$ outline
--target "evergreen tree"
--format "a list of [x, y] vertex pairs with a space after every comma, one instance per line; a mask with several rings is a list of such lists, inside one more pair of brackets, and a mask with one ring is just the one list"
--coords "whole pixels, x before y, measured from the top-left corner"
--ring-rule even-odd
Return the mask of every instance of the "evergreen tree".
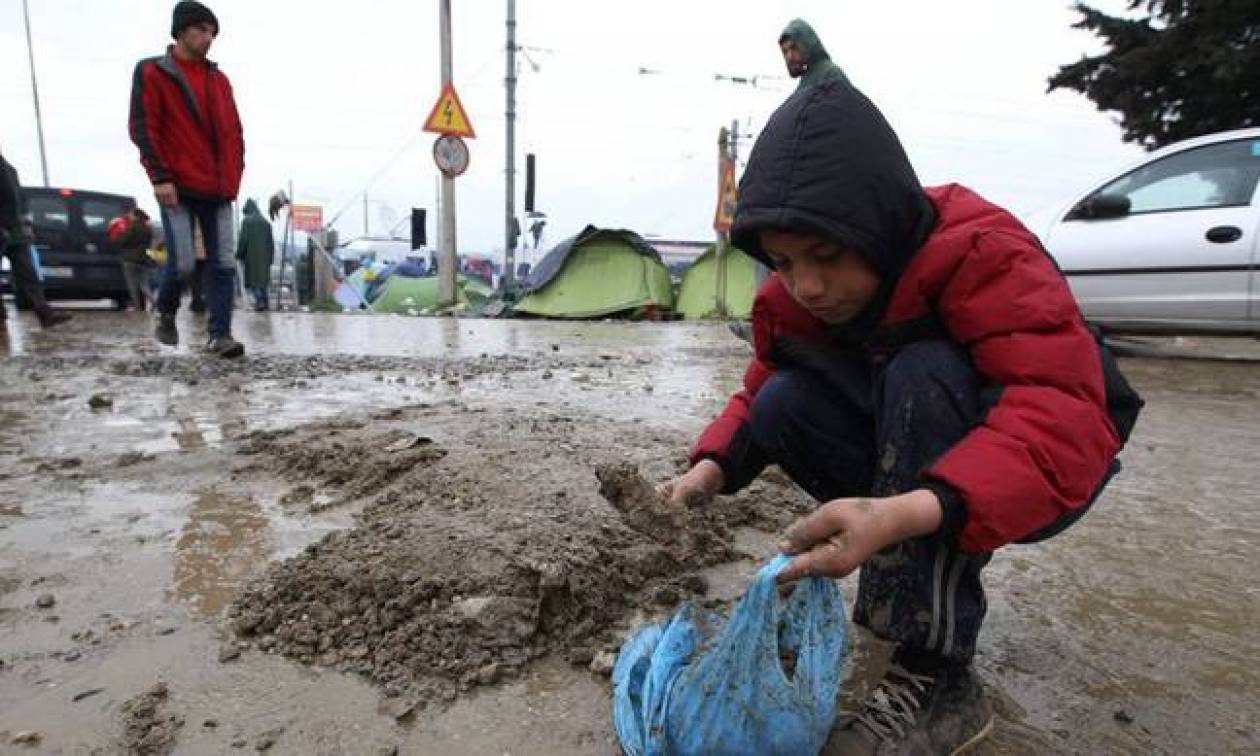
[[1048, 92], [1059, 88], [1076, 90], [1095, 102], [1100, 111], [1119, 111], [1125, 139], [1152, 149], [1184, 139], [1223, 130], [1260, 126], [1260, 0], [1128, 0], [1129, 11], [1143, 8], [1147, 18], [1112, 17], [1079, 2], [1074, 7], [1081, 17], [1074, 27], [1091, 31], [1106, 41], [1110, 51], [1062, 67], [1049, 80]]

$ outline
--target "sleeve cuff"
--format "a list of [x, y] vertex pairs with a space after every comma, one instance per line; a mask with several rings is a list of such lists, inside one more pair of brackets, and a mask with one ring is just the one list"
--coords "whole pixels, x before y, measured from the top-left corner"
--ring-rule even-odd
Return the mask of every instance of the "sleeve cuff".
[[965, 503], [960, 493], [950, 485], [937, 481], [925, 481], [923, 487], [933, 492], [939, 500], [942, 512], [942, 522], [936, 534], [944, 536], [955, 537], [965, 526], [967, 519], [967, 513]]

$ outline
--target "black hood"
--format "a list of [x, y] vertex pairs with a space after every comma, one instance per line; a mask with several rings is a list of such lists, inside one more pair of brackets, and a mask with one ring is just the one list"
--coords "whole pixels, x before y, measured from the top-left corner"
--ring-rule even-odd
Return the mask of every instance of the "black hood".
[[897, 136], [872, 102], [847, 82], [832, 82], [812, 88], [798, 90], [776, 110], [758, 138], [739, 186], [739, 198], [732, 231], [732, 243], [768, 265], [770, 261], [761, 248], [759, 232], [765, 228], [817, 234], [861, 253], [881, 276], [885, 297], [915, 252], [924, 244], [936, 221], [936, 211], [925, 194]]

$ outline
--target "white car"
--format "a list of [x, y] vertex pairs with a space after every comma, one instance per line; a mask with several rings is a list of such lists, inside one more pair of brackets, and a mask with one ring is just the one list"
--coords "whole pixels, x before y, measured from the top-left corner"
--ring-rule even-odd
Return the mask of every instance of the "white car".
[[1048, 224], [1031, 224], [1066, 275], [1086, 318], [1111, 331], [1213, 332], [1260, 332], [1260, 190], [1260, 127], [1208, 135], [1174, 144], [1147, 155], [1142, 161], [1085, 192], [1050, 217]]

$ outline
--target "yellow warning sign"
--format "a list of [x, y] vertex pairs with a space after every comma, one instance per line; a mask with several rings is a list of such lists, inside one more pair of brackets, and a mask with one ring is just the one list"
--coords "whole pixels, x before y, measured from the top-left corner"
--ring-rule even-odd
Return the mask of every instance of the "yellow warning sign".
[[426, 121], [422, 130], [435, 133], [470, 138], [475, 138], [475, 133], [471, 123], [452, 85], [447, 84], [443, 89]]

